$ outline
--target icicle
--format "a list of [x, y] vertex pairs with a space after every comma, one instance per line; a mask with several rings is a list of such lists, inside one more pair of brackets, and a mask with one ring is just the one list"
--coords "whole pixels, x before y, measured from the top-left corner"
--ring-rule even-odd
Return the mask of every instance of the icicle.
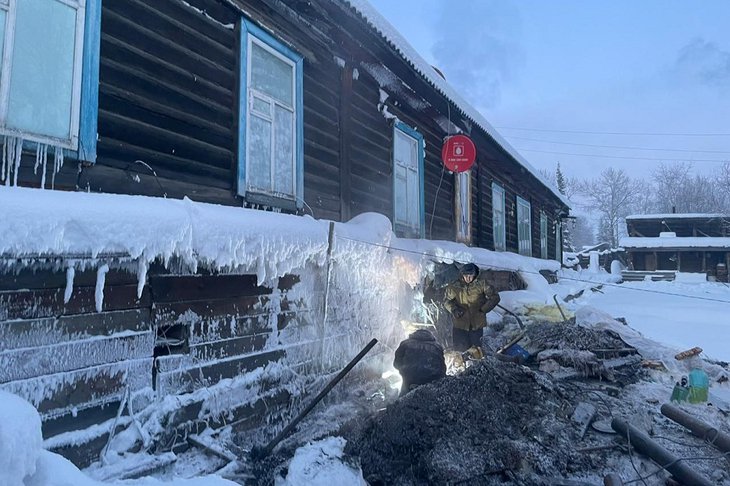
[[97, 271], [97, 276], [95, 292], [95, 301], [97, 313], [102, 311], [103, 301], [104, 296], [103, 291], [105, 283], [105, 278], [106, 274], [109, 270], [109, 266], [107, 264], [103, 264]]
[[0, 171], [0, 181], [5, 181], [6, 179], [5, 175], [6, 165], [6, 154], [7, 140], [7, 136], [3, 136], [2, 158], [2, 167]]
[[18, 178], [19, 170], [22, 154], [23, 143], [23, 139], [17, 136], [16, 141], [15, 155], [14, 164], [14, 176], [13, 185], [16, 186], [18, 185]]
[[137, 277], [138, 275], [137, 294], [137, 298], [140, 299], [145, 285], [146, 285], [146, 277], [148, 268], [147, 263], [141, 255], [138, 264], [138, 270]]
[[5, 181], [5, 185], [12, 185], [11, 177], [15, 156], [16, 141], [15, 137], [9, 136], [11, 137], [6, 137], [5, 151], [4, 156], [6, 160], [6, 169], [4, 172]]
[[67, 268], [66, 277], [66, 285], [64, 295], [64, 304], [68, 303], [71, 297], [73, 290], [73, 286], [75, 274], [75, 269], [71, 263]]
[[47, 146], [44, 146], [41, 152], [42, 175], [41, 186], [42, 189], [45, 189], [46, 176], [47, 172]]
[[34, 175], [38, 174], [37, 173], [37, 171], [40, 161], [40, 157], [42, 144], [38, 143], [36, 145], [36, 155], [34, 167]]
[[63, 155], [63, 148], [58, 146], [54, 146], [54, 167], [51, 184], [51, 188], [54, 189], [55, 183], [55, 174], [60, 172], [64, 162]]

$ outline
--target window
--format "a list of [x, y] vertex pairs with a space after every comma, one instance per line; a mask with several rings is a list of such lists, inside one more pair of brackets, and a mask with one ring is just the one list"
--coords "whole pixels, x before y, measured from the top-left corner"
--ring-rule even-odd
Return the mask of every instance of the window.
[[562, 261], [562, 257], [561, 253], [562, 247], [562, 223], [558, 220], [555, 224], [555, 259], [560, 262]]
[[492, 185], [493, 230], [494, 248], [498, 251], [506, 251], [505, 211], [505, 191], [501, 186], [493, 182]]
[[548, 222], [547, 215], [542, 211], [540, 211], [540, 254], [542, 259], [548, 259]]
[[471, 243], [471, 218], [472, 214], [471, 187], [471, 171], [461, 172], [456, 174], [455, 198], [456, 220], [456, 240], [467, 243]]
[[518, 196], [516, 199], [517, 211], [518, 248], [519, 254], [530, 256], [532, 255], [531, 234], [531, 210], [530, 203]]
[[423, 237], [424, 232], [423, 169], [423, 137], [415, 130], [400, 122], [396, 122], [394, 126], [393, 170], [394, 196], [394, 223], [396, 234], [409, 237]]
[[238, 193], [248, 202], [292, 209], [303, 205], [303, 154], [302, 57], [250, 22], [242, 18], [241, 41], [241, 87], [239, 113], [238, 186]]
[[2, 69], [0, 75], [0, 131], [2, 135], [79, 151], [79, 157], [94, 162], [96, 151], [96, 128], [98, 101], [98, 76], [99, 58], [100, 0], [0, 0], [0, 49], [2, 53]]

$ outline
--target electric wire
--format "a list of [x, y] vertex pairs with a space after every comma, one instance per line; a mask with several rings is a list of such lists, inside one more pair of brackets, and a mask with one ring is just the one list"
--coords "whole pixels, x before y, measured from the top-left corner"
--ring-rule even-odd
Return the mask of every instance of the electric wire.
[[698, 150], [669, 148], [649, 147], [628, 146], [612, 145], [590, 144], [583, 143], [569, 142], [551, 140], [528, 138], [530, 137], [510, 136], [506, 136], [506, 138], [518, 140], [565, 145], [589, 147], [604, 148], [609, 148], [629, 150], [660, 151], [675, 152], [698, 153], [730, 154], [730, 151], [714, 150]]
[[566, 133], [605, 135], [625, 135], [629, 136], [633, 135], [642, 136], [669, 136], [712, 137], [719, 136], [717, 137], [730, 136], [730, 133], [678, 133], [656, 132], [622, 132], [600, 131], [574, 130], [549, 129], [537, 128], [514, 127], [502, 126], [495, 126], [495, 128], [502, 130], [515, 130], [541, 132]]
[[660, 465], [656, 470], [643, 476], [639, 475], [638, 478], [624, 482], [625, 485], [632, 484], [641, 481], [645, 482], [645, 480], [659, 473], [664, 470], [671, 473], [667, 468], [681, 461], [689, 461], [706, 460], [719, 461], [730, 457], [730, 452], [727, 452], [720, 455], [708, 456], [691, 456], [679, 457], [672, 461], [664, 465]]
[[[463, 261], [456, 258], [433, 254], [420, 251], [394, 247], [393, 246], [376, 243], [340, 235], [337, 235], [338, 238], [395, 251], [413, 254], [438, 259], [446, 259], [461, 264], [472, 263], [495, 270], [510, 271], [516, 271], [511, 268], [497, 266], [493, 264], [475, 261], [473, 262]], [[631, 287], [621, 284], [616, 284], [570, 277], [561, 276], [561, 279], [566, 280], [583, 283], [598, 284], [608, 287], [613, 287], [624, 290], [630, 290], [648, 293], [680, 297], [696, 300], [715, 302], [719, 303], [730, 304], [730, 300], [718, 299], [706, 297], [696, 296], [686, 294], [669, 292]], [[521, 273], [543, 276], [538, 272], [534, 271], [520, 270]]]
[[695, 158], [689, 159], [685, 158], [667, 157], [662, 158], [654, 157], [621, 156], [615, 155], [588, 154], [556, 151], [541, 150], [535, 149], [529, 149], [521, 147], [516, 147], [517, 150], [525, 152], [532, 152], [549, 154], [587, 157], [602, 158], [617, 159], [638, 160], [661, 161], [666, 161], [699, 162], [712, 162], [725, 163], [730, 162], [730, 156], [727, 160], [719, 159], [705, 159]]

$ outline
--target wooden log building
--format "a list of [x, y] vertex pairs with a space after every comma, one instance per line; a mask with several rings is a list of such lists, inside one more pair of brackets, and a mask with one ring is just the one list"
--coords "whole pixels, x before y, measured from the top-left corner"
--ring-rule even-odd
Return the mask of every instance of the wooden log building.
[[664, 214], [632, 215], [626, 218], [628, 237], [621, 239], [620, 246], [626, 250], [629, 266], [629, 272], [624, 272], [630, 276], [632, 272], [672, 272], [705, 273], [709, 279], [728, 283], [728, 274], [727, 270], [730, 266], [730, 216], [723, 214], [672, 213]]
[[[70, 191], [84, 191], [175, 198], [346, 221], [366, 211], [387, 215], [399, 236], [457, 241], [492, 250], [517, 252], [538, 258], [561, 260], [561, 219], [569, 213], [567, 203], [429, 66], [365, 2], [325, 0], [50, 0], [35, 10], [20, 0], [0, 1], [6, 35], [3, 50], [0, 129], [4, 136], [2, 184]], [[258, 286], [253, 275], [182, 275], [160, 265], [150, 268], [141, 297], [136, 294], [137, 279], [122, 257], [107, 275], [104, 312], [94, 309], [94, 271], [77, 272], [73, 296], [64, 301], [65, 263], [72, 255], [10, 255], [0, 269], [0, 369], [28, 360], [48, 362], [44, 376], [37, 376], [41, 367], [18, 367], [0, 375], [0, 386], [31, 399], [43, 414], [45, 438], [113, 418], [126, 388], [182, 393], [280, 359], [285, 352], [270, 345], [271, 322], [279, 331], [306, 311], [285, 297], [299, 277], [283, 276], [276, 289]], [[440, 150], [448, 135], [467, 134], [477, 146], [477, 162], [471, 171], [457, 176], [444, 170]], [[276, 390], [236, 411], [254, 423], [289, 398], [286, 391]], [[89, 444], [63, 445], [56, 447], [83, 466], [93, 459]], [[227, 335], [205, 332], [212, 322], [235, 317]], [[51, 19], [58, 27], [51, 36], [32, 35]], [[190, 417], [200, 416], [200, 402], [189, 404]], [[33, 396], [40, 385], [53, 391], [46, 397]], [[94, 445], [103, 446], [106, 436], [98, 436]], [[224, 366], [212, 358], [229, 357]], [[197, 318], [186, 322], [190, 310]]]

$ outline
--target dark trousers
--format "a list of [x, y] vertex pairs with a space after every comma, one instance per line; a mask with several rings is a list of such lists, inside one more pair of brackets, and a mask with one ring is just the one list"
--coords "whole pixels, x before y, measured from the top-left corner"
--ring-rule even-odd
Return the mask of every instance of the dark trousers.
[[481, 347], [482, 345], [483, 329], [473, 330], [469, 331], [456, 328], [453, 328], [453, 343], [455, 351], [463, 352], [473, 346]]

